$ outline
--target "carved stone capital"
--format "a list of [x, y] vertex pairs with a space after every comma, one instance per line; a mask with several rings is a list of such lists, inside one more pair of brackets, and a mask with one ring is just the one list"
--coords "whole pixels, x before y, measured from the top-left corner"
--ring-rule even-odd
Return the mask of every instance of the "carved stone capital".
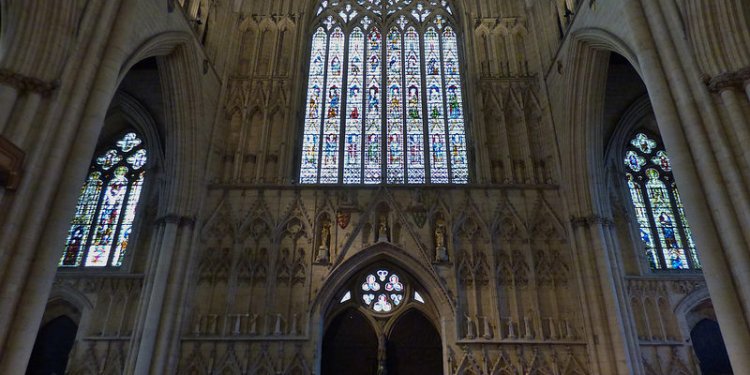
[[160, 217], [155, 220], [155, 224], [175, 224], [179, 226], [188, 225], [193, 225], [195, 221], [195, 218], [187, 216], [180, 215], [174, 214], [168, 214]]
[[746, 82], [750, 81], [750, 66], [733, 72], [722, 73], [706, 80], [706, 84], [710, 92], [718, 93], [727, 89], [736, 89], [743, 90]]
[[595, 215], [589, 215], [591, 216], [579, 217], [571, 217], [571, 222], [574, 227], [590, 227], [594, 225], [599, 225], [608, 227], [614, 224], [612, 219], [599, 216]]
[[54, 90], [59, 86], [57, 82], [47, 82], [40, 79], [25, 76], [21, 74], [13, 72], [7, 69], [0, 69], [0, 82], [15, 88], [21, 92], [34, 92], [39, 94], [44, 97], [51, 95]]

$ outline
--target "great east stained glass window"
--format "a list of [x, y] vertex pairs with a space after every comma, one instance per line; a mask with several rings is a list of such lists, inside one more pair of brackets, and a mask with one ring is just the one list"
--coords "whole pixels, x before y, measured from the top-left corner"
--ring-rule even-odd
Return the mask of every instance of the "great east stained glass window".
[[301, 156], [300, 183], [389, 184], [468, 183], [468, 163], [457, 33], [452, 9], [446, 0], [322, 0], [317, 9], [312, 38]]
[[645, 248], [647, 259], [651, 268], [655, 270], [668, 269], [701, 269], [697, 256], [696, 249], [678, 190], [673, 178], [670, 161], [662, 143], [656, 137], [650, 137], [644, 132], [638, 132], [629, 142], [625, 150], [624, 161], [626, 168], [626, 180], [634, 208], [639, 234]]
[[145, 172], [144, 167], [147, 160], [147, 153], [141, 138], [135, 132], [127, 132], [108, 149], [94, 158], [80, 194], [63, 253], [59, 263], [59, 267], [121, 267], [126, 252], [134, 221], [136, 207], [142, 190]]

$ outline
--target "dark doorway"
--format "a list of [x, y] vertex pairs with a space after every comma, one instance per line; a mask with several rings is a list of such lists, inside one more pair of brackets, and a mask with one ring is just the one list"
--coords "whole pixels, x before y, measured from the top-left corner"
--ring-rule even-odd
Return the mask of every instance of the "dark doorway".
[[392, 329], [387, 342], [387, 361], [388, 375], [402, 375], [443, 374], [442, 359], [442, 349], [440, 335], [430, 321], [418, 310], [410, 310], [400, 317]]
[[378, 342], [377, 337], [366, 318], [359, 312], [353, 309], [348, 309], [339, 314], [331, 323], [327, 329], [323, 342], [321, 367], [323, 375], [341, 375], [345, 374], [376, 375], [377, 371], [377, 362]]
[[74, 321], [67, 316], [62, 315], [56, 318], [46, 324], [39, 330], [31, 356], [26, 374], [29, 375], [48, 375], [55, 374], [60, 375], [64, 374], [67, 366], [69, 355], [75, 339], [78, 327]]
[[703, 319], [695, 325], [690, 334], [694, 349], [699, 361], [701, 371], [703, 375], [724, 375], [733, 374], [724, 342], [720, 332], [718, 323], [709, 319]]

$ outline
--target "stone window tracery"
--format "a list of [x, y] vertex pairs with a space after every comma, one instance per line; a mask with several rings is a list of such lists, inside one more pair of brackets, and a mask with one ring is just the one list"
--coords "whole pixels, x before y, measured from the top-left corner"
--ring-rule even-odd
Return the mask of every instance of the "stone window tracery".
[[322, 0], [316, 11], [311, 47], [299, 181], [305, 183], [382, 184], [467, 183], [469, 178], [466, 137], [456, 23], [450, 4], [445, 0]]
[[691, 231], [677, 187], [672, 174], [672, 168], [666, 151], [661, 141], [641, 131], [636, 133], [629, 141], [625, 149], [624, 162], [626, 169], [625, 177], [636, 217], [639, 236], [645, 247], [646, 257], [651, 268], [655, 270], [670, 270], [701, 269]]
[[143, 186], [147, 153], [142, 137], [132, 131], [128, 131], [92, 161], [88, 175], [83, 185], [67, 237], [64, 251], [58, 265], [65, 268], [86, 267], [98, 268], [122, 266], [133, 227], [136, 209]]

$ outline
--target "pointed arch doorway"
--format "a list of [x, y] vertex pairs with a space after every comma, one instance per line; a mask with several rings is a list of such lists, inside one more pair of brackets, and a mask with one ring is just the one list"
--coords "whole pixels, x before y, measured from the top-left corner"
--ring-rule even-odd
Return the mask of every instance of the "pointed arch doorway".
[[437, 316], [426, 293], [408, 274], [391, 264], [379, 264], [368, 267], [354, 276], [338, 294], [329, 311], [322, 347], [321, 370], [322, 375], [334, 375], [354, 373], [365, 375], [390, 375], [443, 374], [442, 344], [440, 334], [434, 323]]

